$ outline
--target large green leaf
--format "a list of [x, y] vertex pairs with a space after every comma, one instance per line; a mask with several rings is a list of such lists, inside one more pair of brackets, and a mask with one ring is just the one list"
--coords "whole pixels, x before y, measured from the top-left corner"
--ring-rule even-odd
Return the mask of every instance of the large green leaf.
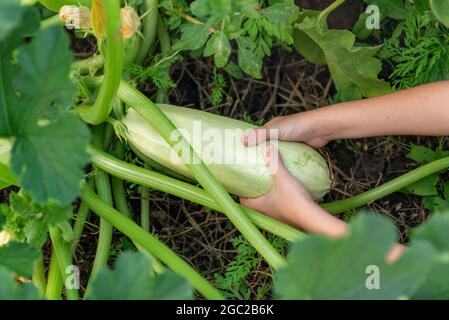
[[210, 32], [208, 26], [203, 24], [198, 25], [196, 24], [183, 24], [181, 27], [182, 34], [180, 39], [173, 44], [173, 50], [195, 50], [201, 48], [206, 42], [209, 37]]
[[88, 294], [88, 299], [95, 300], [161, 300], [192, 299], [192, 290], [187, 281], [171, 271], [167, 271], [158, 275], [151, 274], [152, 266], [151, 259], [141, 253], [125, 252], [119, 256], [115, 264], [115, 270], [110, 270], [106, 268], [102, 269], [93, 280], [92, 287]]
[[447, 27], [449, 27], [449, 1], [445, 0], [429, 0], [430, 6], [432, 11], [437, 18]]
[[22, 11], [20, 7], [20, 0], [2, 0], [0, 3], [0, 22], [1, 20], [0, 29], [0, 42], [4, 40], [14, 29], [18, 27], [22, 19]]
[[415, 230], [412, 238], [412, 242], [416, 240], [423, 241], [429, 241], [438, 252], [438, 261], [429, 273], [427, 279], [419, 288], [413, 296], [413, 298], [420, 299], [440, 299], [445, 300], [449, 299], [449, 238], [448, 234], [449, 226], [449, 213], [447, 212], [440, 215], [435, 215], [428, 220], [424, 225]]
[[406, 9], [404, 0], [363, 0], [369, 5], [376, 5], [379, 9], [382, 19], [386, 17], [392, 18], [394, 19], [401, 20], [405, 18], [407, 12]]
[[0, 102], [0, 138], [15, 138], [11, 159], [11, 167], [16, 174], [22, 187], [35, 197], [38, 202], [46, 202], [53, 198], [65, 205], [71, 202], [78, 194], [83, 173], [83, 168], [89, 161], [87, 146], [89, 139], [89, 132], [86, 126], [75, 113], [66, 110], [72, 105], [76, 87], [68, 77], [72, 60], [68, 37], [61, 28], [55, 27], [39, 31], [31, 43], [20, 48], [17, 64], [13, 64], [9, 54], [3, 53], [0, 71], [0, 91], [2, 96]]
[[37, 288], [33, 284], [29, 283], [20, 285], [16, 282], [12, 274], [4, 267], [0, 266], [0, 300], [35, 300], [40, 299]]
[[[288, 264], [286, 268], [280, 270], [277, 275], [278, 281], [275, 288], [278, 296], [283, 299], [396, 299], [409, 297], [424, 280], [435, 260], [435, 251], [428, 243], [416, 241], [395, 264], [387, 264], [384, 259], [396, 240], [395, 230], [392, 224], [384, 218], [366, 214], [360, 214], [351, 221], [349, 236], [336, 240], [314, 235], [299, 241], [293, 244], [288, 255]], [[371, 271], [377, 269], [379, 277], [379, 289], [370, 288], [365, 284], [370, 281]]]
[[6, 268], [20, 276], [31, 276], [33, 269], [33, 262], [41, 255], [35, 248], [28, 244], [15, 241], [10, 241], [5, 245], [0, 247], [0, 267]]
[[355, 45], [355, 36], [352, 32], [345, 30], [328, 29], [327, 22], [327, 16], [332, 11], [325, 11], [321, 12], [313, 11], [308, 11], [303, 14], [300, 22], [295, 26], [299, 30], [295, 34], [295, 42], [294, 46], [299, 53], [313, 62], [321, 64], [325, 61], [327, 64], [339, 96], [341, 100], [355, 100], [364, 97], [371, 97], [381, 95], [389, 92], [390, 88], [388, 83], [377, 78], [381, 68], [381, 62], [374, 57], [380, 47], [364, 47]]

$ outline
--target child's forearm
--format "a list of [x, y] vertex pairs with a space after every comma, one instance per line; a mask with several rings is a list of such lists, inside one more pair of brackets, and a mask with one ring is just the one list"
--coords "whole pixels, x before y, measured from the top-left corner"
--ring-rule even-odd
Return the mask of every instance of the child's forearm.
[[307, 121], [312, 122], [312, 130], [320, 130], [318, 134], [324, 136], [329, 140], [349, 138], [358, 138], [383, 135], [421, 135], [438, 136], [449, 135], [449, 81], [433, 83], [379, 97], [358, 101], [342, 103], [297, 115], [300, 122], [302, 117], [309, 117]]

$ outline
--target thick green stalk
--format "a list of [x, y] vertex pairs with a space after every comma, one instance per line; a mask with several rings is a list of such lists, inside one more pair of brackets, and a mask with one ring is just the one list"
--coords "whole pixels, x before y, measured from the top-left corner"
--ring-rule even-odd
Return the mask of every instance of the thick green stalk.
[[431, 175], [446, 169], [449, 168], [449, 156], [424, 165], [383, 184], [375, 188], [359, 194], [353, 197], [323, 204], [322, 207], [331, 213], [336, 214], [361, 207], [375, 201], [387, 196]]
[[196, 271], [187, 263], [179, 257], [169, 248], [155, 237], [144, 230], [132, 221], [116, 210], [104, 202], [89, 189], [85, 187], [82, 191], [81, 197], [89, 206], [92, 210], [102, 218], [107, 220], [128, 237], [166, 264], [167, 266], [187, 279], [194, 289], [208, 299], [224, 299], [219, 291], [212, 286]]
[[[114, 203], [118, 211], [119, 211], [127, 217], [131, 218], [132, 217], [126, 196], [126, 192], [123, 180], [113, 176], [111, 178], [111, 185]], [[124, 148], [121, 143], [117, 141], [113, 149], [112, 153], [119, 159], [123, 159], [124, 153]]]
[[103, 56], [99, 55], [94, 55], [94, 56], [84, 59], [78, 60], [72, 63], [71, 67], [71, 71], [83, 75], [89, 74], [92, 70], [97, 70], [103, 68], [104, 64], [104, 60]]
[[[100, 218], [99, 234], [97, 246], [96, 253], [89, 281], [89, 284], [96, 275], [100, 269], [107, 265], [110, 253], [110, 249], [112, 240], [113, 229], [111, 224], [106, 220]], [[99, 197], [104, 201], [110, 205], [113, 203], [111, 190], [110, 186], [109, 175], [105, 172], [101, 170], [97, 170], [95, 175], [96, 187]]]
[[[85, 225], [85, 224], [88, 219], [90, 211], [89, 207], [82, 201], [81, 202], [78, 211], [75, 218], [75, 222], [73, 228], [73, 250], [75, 250], [77, 242], [79, 241], [83, 232]], [[94, 188], [95, 182], [94, 184], [94, 179], [90, 178], [88, 180], [88, 184], [90, 188]]]
[[280, 254], [262, 234], [242, 211], [240, 207], [232, 198], [220, 183], [219, 184], [215, 178], [187, 141], [184, 138], [179, 141], [171, 141], [171, 133], [177, 129], [159, 107], [141, 93], [126, 82], [122, 81], [119, 88], [118, 94], [119, 98], [127, 104], [143, 117], [172, 147], [176, 144], [180, 147], [178, 151], [188, 150], [190, 155], [192, 155], [192, 164], [185, 164], [196, 179], [204, 188], [221, 208], [230, 220], [248, 241], [265, 259], [273, 268], [278, 269], [286, 264], [286, 260]]
[[171, 43], [169, 34], [166, 27], [165, 22], [162, 16], [158, 15], [157, 28], [157, 33], [160, 45], [161, 53], [165, 55], [166, 54], [171, 50]]
[[384, 184], [365, 192], [349, 198], [328, 203], [322, 205], [322, 207], [331, 213], [336, 214], [360, 207], [382, 198], [422, 179], [436, 173], [449, 168], [449, 157], [445, 157], [422, 166], [396, 178]]
[[[100, 219], [99, 235], [96, 252], [91, 273], [89, 279], [87, 289], [89, 289], [89, 285], [99, 271], [106, 266], [109, 258], [113, 231], [112, 225], [106, 220]], [[109, 175], [105, 172], [94, 165], [95, 171], [95, 180], [96, 190], [101, 200], [111, 206], [113, 205], [113, 198], [110, 183]], [[105, 143], [104, 138], [103, 126], [94, 127], [94, 142], [97, 147], [103, 148]]]
[[[90, 151], [94, 165], [108, 173], [121, 179], [174, 195], [187, 200], [204, 206], [223, 213], [223, 209], [211, 198], [207, 192], [186, 182], [175, 179], [156, 172], [133, 165], [118, 159], [100, 150], [91, 147]], [[303, 234], [295, 229], [254, 210], [241, 206], [241, 208], [248, 217], [260, 228], [270, 232], [287, 240], [292, 241], [303, 236]]]
[[[111, 178], [112, 183], [111, 184], [115, 207], [121, 213], [132, 220], [132, 214], [129, 207], [128, 202], [126, 198], [126, 192], [124, 186], [124, 181], [117, 177], [113, 176]], [[135, 242], [134, 244], [139, 251], [145, 254], [149, 255], [153, 262], [152, 267], [156, 273], [160, 273], [164, 271], [164, 266], [154, 257], [146, 250], [137, 244]], [[123, 159], [124, 153], [124, 148], [121, 143], [117, 142], [113, 151], [114, 155], [118, 157], [119, 159]]]
[[148, 232], [150, 232], [150, 203], [149, 199], [150, 195], [149, 189], [145, 187], [141, 187], [140, 215], [140, 219], [141, 227]]
[[120, 32], [120, 1], [104, 1], [104, 7], [106, 27], [106, 47], [105, 68], [104, 80], [100, 89], [97, 97], [93, 105], [83, 105], [78, 108], [80, 115], [84, 121], [90, 124], [98, 124], [102, 123], [108, 118], [112, 108], [120, 82], [123, 68], [124, 53], [122, 36]]
[[45, 296], [46, 286], [46, 279], [43, 260], [42, 258], [39, 258], [34, 262], [33, 267], [32, 282], [38, 289], [41, 296]]
[[[170, 37], [166, 27], [165, 22], [162, 17], [162, 16], [159, 15], [157, 23], [157, 33], [159, 41], [161, 53], [165, 56], [171, 50], [171, 46]], [[167, 90], [162, 88], [157, 89], [157, 94], [156, 101], [159, 103], [168, 103], [169, 101], [168, 97]]]
[[63, 282], [58, 260], [54, 249], [52, 251], [49, 270], [48, 275], [48, 280], [46, 290], [46, 298], [49, 300], [61, 300], [62, 296]]
[[144, 39], [142, 40], [139, 51], [135, 59], [135, 63], [141, 65], [149, 54], [150, 50], [154, 43], [156, 36], [157, 25], [158, 15], [158, 0], [144, 0], [142, 6], [142, 14], [146, 14], [144, 19], [143, 24], [142, 34]]
[[64, 241], [61, 235], [61, 233], [58, 227], [52, 226], [49, 230], [53, 248], [53, 252], [57, 255], [56, 256], [60, 270], [60, 277], [65, 285], [66, 289], [66, 295], [68, 300], [79, 300], [78, 290], [74, 288], [68, 288], [66, 284], [67, 284], [67, 277], [66, 270], [68, 266], [72, 265], [72, 259], [71, 252], [69, 244]]

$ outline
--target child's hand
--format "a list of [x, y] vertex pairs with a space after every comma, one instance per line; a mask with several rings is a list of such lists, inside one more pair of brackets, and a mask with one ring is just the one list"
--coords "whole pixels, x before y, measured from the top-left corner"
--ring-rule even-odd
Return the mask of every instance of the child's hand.
[[317, 233], [333, 237], [338, 237], [346, 232], [346, 223], [332, 216], [315, 203], [306, 189], [297, 179], [292, 176], [282, 163], [281, 156], [274, 146], [267, 144], [265, 155], [268, 166], [273, 177], [273, 184], [271, 190], [263, 196], [258, 198], [241, 198], [240, 200], [243, 205], [264, 213], [277, 220], [281, 221], [299, 229], [309, 232]]
[[[290, 174], [283, 164], [280, 155], [274, 146], [267, 144], [265, 155], [266, 160], [273, 177], [273, 184], [271, 190], [263, 196], [258, 198], [241, 198], [240, 202], [244, 205], [258, 211], [263, 212], [275, 219], [283, 222], [304, 231], [323, 235], [336, 238], [346, 235], [348, 228], [345, 222], [336, 218], [328, 213], [312, 200], [310, 195], [303, 185]], [[406, 247], [400, 244], [395, 244], [386, 256], [386, 262], [391, 263], [399, 259]]]
[[[245, 145], [250, 146], [255, 145], [271, 138], [286, 141], [294, 141], [303, 142], [315, 148], [320, 148], [330, 141], [324, 132], [323, 127], [314, 120], [316, 118], [312, 112], [305, 112], [287, 116], [282, 116], [274, 118], [261, 127], [256, 129], [247, 131], [242, 138]], [[277, 137], [270, 137], [270, 129], [274, 129], [277, 130]]]

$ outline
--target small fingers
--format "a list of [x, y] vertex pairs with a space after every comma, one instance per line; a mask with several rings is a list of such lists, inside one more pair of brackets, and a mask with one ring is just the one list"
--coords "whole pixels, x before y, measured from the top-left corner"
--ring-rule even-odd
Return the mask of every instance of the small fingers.
[[261, 128], [256, 128], [247, 130], [242, 136], [243, 144], [247, 146], [253, 146], [258, 144], [267, 140], [274, 140], [278, 139], [278, 129], [267, 127], [269, 126], [265, 126]]

